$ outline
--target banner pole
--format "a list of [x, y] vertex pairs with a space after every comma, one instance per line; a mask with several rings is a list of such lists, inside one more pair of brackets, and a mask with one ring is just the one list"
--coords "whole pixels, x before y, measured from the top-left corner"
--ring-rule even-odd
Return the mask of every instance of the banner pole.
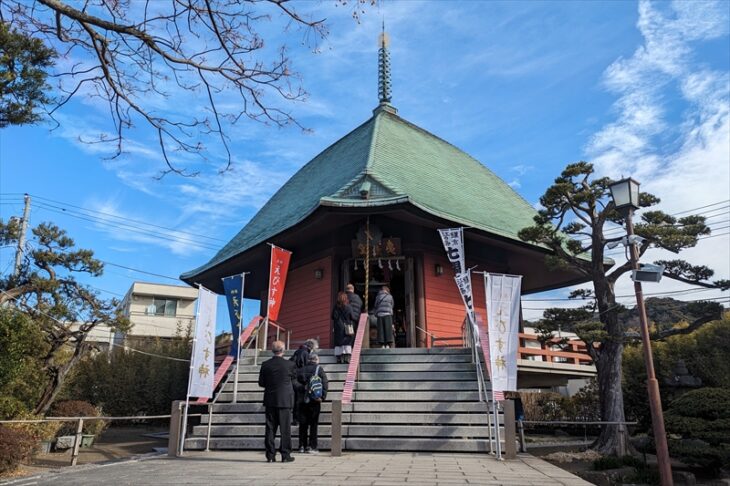
[[494, 392], [492, 392], [492, 397], [493, 411], [495, 418], [495, 422], [494, 420], [495, 425], [496, 451], [496, 460], [502, 460], [499, 427], [498, 402], [494, 398]]
[[234, 371], [234, 386], [232, 403], [237, 403], [239, 373], [240, 355], [242, 345], [241, 341], [242, 331], [242, 321], [244, 305], [244, 298], [245, 276], [247, 272], [242, 272], [242, 280], [240, 298], [240, 302], [238, 326], [238, 332], [236, 356], [236, 367]]
[[184, 444], [186, 436], [190, 393], [192, 382], [193, 366], [197, 342], [196, 333], [199, 322], [200, 308], [200, 294], [202, 285], [197, 283], [199, 292], [196, 309], [196, 316], [193, 331], [193, 337], [190, 362], [188, 383], [185, 407], [183, 415], [182, 430], [179, 449], [180, 453], [182, 457], [184, 450]]

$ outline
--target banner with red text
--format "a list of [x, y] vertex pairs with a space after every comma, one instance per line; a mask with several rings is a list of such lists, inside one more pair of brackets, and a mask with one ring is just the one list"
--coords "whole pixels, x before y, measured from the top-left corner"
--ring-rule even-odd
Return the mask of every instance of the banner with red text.
[[268, 300], [267, 317], [275, 322], [278, 318], [284, 291], [289, 264], [292, 252], [273, 245], [271, 245], [271, 256], [270, 275], [268, 295]]

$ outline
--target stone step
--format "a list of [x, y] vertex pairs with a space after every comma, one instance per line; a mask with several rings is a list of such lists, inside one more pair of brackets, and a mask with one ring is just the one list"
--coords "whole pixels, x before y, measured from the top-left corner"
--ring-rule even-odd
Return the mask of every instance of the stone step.
[[[342, 424], [367, 424], [371, 425], [388, 424], [424, 425], [445, 424], [456, 424], [487, 425], [487, 413], [394, 413], [379, 411], [371, 412], [343, 413], [342, 418]], [[212, 424], [225, 424], [226, 426], [264, 424], [266, 417], [262, 414], [250, 414], [212, 414]], [[331, 413], [320, 413], [320, 424], [331, 424]], [[201, 418], [201, 424], [208, 426], [208, 416], [204, 414]]]
[[430, 438], [394, 438], [396, 439], [382, 438], [351, 437], [347, 439], [343, 438], [344, 448], [349, 451], [354, 451], [358, 450], [367, 451], [409, 451], [420, 452], [427, 451], [450, 452], [476, 452], [489, 453], [489, 441], [485, 439]]
[[[439, 438], [444, 437], [467, 438], [490, 438], [490, 430], [486, 425], [468, 426], [459, 425], [449, 426], [420, 426], [416, 427], [399, 425], [349, 425], [343, 424], [342, 432], [343, 438], [358, 437], [422, 437]], [[224, 426], [216, 425], [211, 426], [211, 437], [263, 437], [265, 433], [265, 425], [228, 425]], [[318, 430], [319, 437], [331, 437], [331, 426], [327, 423], [320, 423]], [[191, 437], [205, 437], [207, 433], [207, 426], [195, 426]], [[298, 436], [299, 426], [292, 426], [292, 436]]]
[[[353, 401], [402, 401], [406, 400], [411, 401], [479, 401], [479, 395], [477, 391], [405, 391], [356, 391], [353, 394]], [[237, 397], [239, 402], [262, 402], [263, 398], [263, 391], [258, 392], [239, 392]], [[224, 391], [219, 395], [218, 402], [223, 403], [230, 403], [233, 397], [233, 393]], [[335, 391], [328, 394], [328, 400], [341, 400], [341, 392]]]
[[[461, 382], [451, 381], [430, 382], [424, 381], [357, 381], [355, 387], [355, 391], [439, 391], [450, 390], [471, 391], [478, 390], [478, 383], [474, 381]], [[257, 383], [251, 383], [245, 382], [238, 385], [238, 392], [256, 392], [262, 390]], [[329, 392], [338, 391], [342, 391], [344, 384], [342, 381], [329, 381], [328, 388]], [[223, 387], [223, 392], [232, 392], [234, 386], [232, 382]]]
[[394, 354], [380, 353], [378, 354], [368, 354], [361, 356], [360, 364], [367, 363], [425, 363], [466, 362], [471, 363], [471, 354], [418, 354], [414, 355], [408, 354]]
[[[472, 351], [468, 348], [461, 348], [457, 347], [451, 348], [442, 347], [430, 348], [413, 348], [407, 347], [386, 349], [374, 347], [360, 350], [363, 356], [377, 354], [402, 355], [471, 355]], [[321, 356], [334, 356], [334, 349], [330, 348], [321, 348], [316, 353]], [[267, 359], [273, 356], [271, 351], [258, 351], [258, 357]], [[242, 357], [253, 357], [255, 353], [253, 349], [242, 350]], [[284, 356], [288, 358], [295, 352], [295, 348], [285, 351]]]
[[[343, 412], [416, 412], [423, 413], [428, 412], [441, 413], [445, 412], [460, 413], [486, 413], [488, 405], [482, 402], [453, 402], [449, 401], [443, 402], [434, 401], [428, 402], [380, 402], [372, 401], [370, 402], [357, 402], [343, 405]], [[214, 416], [221, 416], [225, 414], [246, 414], [253, 413], [264, 414], [264, 408], [262, 402], [256, 403], [218, 403], [213, 406]], [[332, 404], [330, 401], [324, 401], [321, 406], [322, 412], [330, 412]]]
[[441, 372], [470, 371], [474, 372], [474, 365], [471, 363], [362, 363], [360, 366], [360, 371], [365, 372], [420, 372], [424, 373]]
[[[402, 438], [393, 439], [385, 438], [343, 437], [342, 446], [344, 450], [353, 451], [357, 450], [370, 451], [405, 451], [424, 452], [428, 451], [449, 452], [478, 452], [487, 453], [489, 449], [489, 441], [484, 439], [458, 439]], [[264, 454], [264, 438], [221, 438], [211, 437], [210, 448], [214, 450], [260, 450], [263, 458]], [[201, 450], [205, 449], [206, 439], [202, 438], [188, 438], [185, 442], [185, 450]], [[330, 450], [330, 439], [325, 437], [319, 440], [319, 450]], [[292, 440], [293, 451], [297, 450], [299, 446], [297, 437], [293, 435]], [[276, 444], [277, 450], [280, 444], [277, 438]]]
[[[368, 381], [476, 381], [477, 377], [476, 371], [435, 371], [426, 373], [415, 371], [365, 372], [359, 372], [358, 383]], [[239, 372], [238, 383], [258, 383], [258, 372], [254, 373], [248, 372]], [[330, 381], [344, 381], [346, 377], [346, 371], [330, 371], [327, 367], [323, 367]], [[231, 384], [234, 378], [231, 378]]]

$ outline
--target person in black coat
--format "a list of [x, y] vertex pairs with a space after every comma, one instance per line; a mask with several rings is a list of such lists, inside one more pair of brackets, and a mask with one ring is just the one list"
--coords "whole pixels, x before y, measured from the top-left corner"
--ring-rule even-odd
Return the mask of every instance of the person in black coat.
[[357, 325], [359, 318], [363, 308], [363, 302], [360, 296], [354, 292], [354, 285], [349, 283], [346, 287], [346, 292], [351, 310], [356, 319], [353, 324]]
[[354, 333], [349, 335], [346, 331], [348, 325], [352, 325], [356, 318], [350, 306], [348, 297], [346, 293], [342, 291], [338, 293], [337, 300], [331, 315], [334, 327], [334, 351], [338, 363], [349, 363], [354, 341]]
[[[293, 354], [289, 359], [295, 363], [297, 370], [302, 368], [308, 364], [310, 353], [315, 352], [318, 348], [318, 343], [316, 339], [310, 338], [305, 341]], [[300, 423], [299, 414], [299, 405], [303, 398], [303, 391], [295, 389], [295, 402], [293, 410], [293, 418], [292, 425], [296, 426]]]
[[264, 390], [263, 402], [265, 407], [266, 422], [265, 429], [265, 445], [267, 462], [275, 462], [276, 451], [275, 446], [275, 439], [277, 428], [281, 429], [280, 453], [282, 462], [291, 462], [295, 460], [291, 455], [291, 411], [294, 404], [294, 388], [296, 381], [296, 368], [294, 363], [283, 358], [283, 354], [285, 346], [282, 341], [275, 341], [272, 345], [273, 357], [261, 364], [258, 383]]
[[319, 364], [319, 357], [315, 352], [309, 355], [309, 363], [297, 373], [298, 388], [302, 390], [304, 395], [306, 395], [307, 386], [312, 376], [317, 373], [322, 382], [322, 396], [321, 401], [317, 401], [306, 398], [299, 403], [299, 453], [305, 452], [314, 454], [318, 454], [318, 429], [319, 417], [321, 409], [321, 402], [326, 399], [328, 388], [328, 381], [327, 376], [324, 370]]

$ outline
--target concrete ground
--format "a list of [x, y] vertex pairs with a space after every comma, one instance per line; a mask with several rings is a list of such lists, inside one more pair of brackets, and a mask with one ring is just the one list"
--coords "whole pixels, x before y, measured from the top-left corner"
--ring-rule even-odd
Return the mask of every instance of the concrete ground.
[[327, 452], [316, 455], [294, 453], [295, 463], [266, 463], [262, 452], [242, 451], [244, 452], [217, 452], [188, 452], [183, 458], [171, 458], [161, 455], [147, 456], [128, 461], [70, 467], [35, 476], [6, 481], [0, 484], [13, 485], [41, 485], [45, 484], [82, 486], [87, 485], [177, 485], [184, 484], [207, 485], [213, 484], [278, 485], [390, 485], [416, 484], [421, 485], [445, 485], [466, 484], [543, 486], [554, 485], [576, 486], [591, 484], [566, 471], [528, 454], [521, 454], [515, 461], [498, 461], [483, 454], [443, 453], [345, 453], [340, 457], [331, 457]]

